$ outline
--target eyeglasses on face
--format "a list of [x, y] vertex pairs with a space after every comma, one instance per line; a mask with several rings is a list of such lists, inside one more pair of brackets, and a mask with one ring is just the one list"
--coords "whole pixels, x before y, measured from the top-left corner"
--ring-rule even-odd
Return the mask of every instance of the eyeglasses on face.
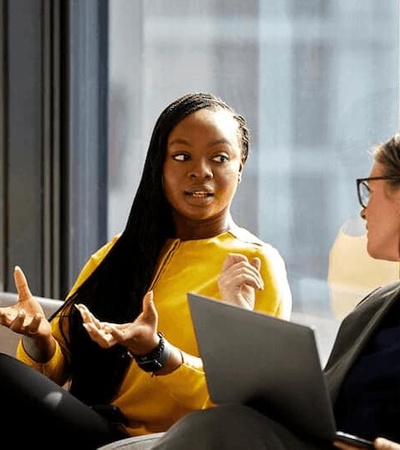
[[393, 177], [383, 176], [381, 177], [377, 177], [361, 178], [357, 179], [356, 178], [358, 199], [360, 204], [363, 208], [367, 208], [370, 197], [370, 194], [369, 181], [374, 180], [396, 180], [400, 181], [400, 177]]

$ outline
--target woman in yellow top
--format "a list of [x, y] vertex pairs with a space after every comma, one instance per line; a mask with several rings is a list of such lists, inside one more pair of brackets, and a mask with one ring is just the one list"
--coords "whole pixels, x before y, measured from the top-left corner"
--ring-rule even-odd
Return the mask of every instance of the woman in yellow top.
[[[207, 93], [195, 93], [183, 96], [167, 106], [157, 121], [151, 139], [141, 181], [134, 199], [125, 230], [93, 255], [87, 262], [62, 307], [48, 322], [43, 316], [43, 312], [31, 294], [22, 270], [16, 267], [14, 275], [19, 297], [17, 304], [9, 308], [0, 308], [0, 317], [4, 325], [23, 335], [17, 351], [18, 359], [45, 375], [37, 374], [43, 386], [49, 378], [61, 387], [69, 382], [69, 392], [54, 391], [69, 401], [77, 401], [70, 408], [74, 417], [85, 417], [72, 425], [66, 417], [54, 425], [51, 417], [49, 425], [63, 433], [63, 442], [79, 442], [83, 435], [85, 448], [93, 448], [124, 435], [138, 435], [164, 431], [188, 412], [213, 406], [210, 402], [187, 303], [187, 292], [194, 292], [287, 319], [291, 311], [291, 295], [284, 262], [277, 250], [234, 223], [230, 213], [230, 207], [239, 183], [249, 150], [249, 134], [245, 120], [219, 98]], [[89, 432], [93, 418], [86, 415], [88, 411], [100, 421], [95, 431]], [[33, 417], [40, 418], [39, 408], [29, 405]], [[108, 426], [110, 422], [119, 422], [116, 433]], [[102, 415], [107, 417], [107, 430], [101, 427]], [[27, 385], [26, 390], [32, 392], [34, 387]], [[60, 401], [56, 408], [62, 409]]]

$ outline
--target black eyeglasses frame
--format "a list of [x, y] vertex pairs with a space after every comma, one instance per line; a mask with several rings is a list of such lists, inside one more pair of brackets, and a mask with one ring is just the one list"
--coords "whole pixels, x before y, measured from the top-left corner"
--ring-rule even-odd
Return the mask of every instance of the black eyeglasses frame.
[[360, 186], [364, 183], [365, 186], [368, 190], [369, 192], [369, 187], [367, 183], [372, 180], [396, 180], [400, 181], [400, 176], [398, 177], [382, 176], [377, 176], [379, 177], [374, 177], [360, 178], [356, 179], [357, 190], [358, 200], [362, 208], [365, 209], [368, 205], [364, 205], [362, 199]]

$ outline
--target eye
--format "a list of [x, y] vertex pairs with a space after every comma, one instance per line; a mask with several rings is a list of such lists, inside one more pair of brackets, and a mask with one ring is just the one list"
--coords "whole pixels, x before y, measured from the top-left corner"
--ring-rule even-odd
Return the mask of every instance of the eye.
[[183, 153], [180, 153], [172, 155], [172, 159], [174, 159], [176, 161], [188, 161], [190, 158], [191, 157], [187, 154]]
[[212, 160], [215, 161], [219, 163], [223, 163], [229, 161], [229, 157], [227, 155], [223, 154], [220, 154], [213, 157]]

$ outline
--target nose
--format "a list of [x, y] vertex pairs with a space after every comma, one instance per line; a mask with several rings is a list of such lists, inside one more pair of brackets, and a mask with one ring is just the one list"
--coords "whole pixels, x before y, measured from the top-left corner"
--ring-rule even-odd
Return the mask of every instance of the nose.
[[188, 173], [189, 177], [193, 179], [199, 178], [206, 179], [210, 179], [213, 177], [213, 173], [211, 168], [210, 166], [207, 162], [201, 161], [197, 161], [196, 163], [194, 160], [190, 167]]

